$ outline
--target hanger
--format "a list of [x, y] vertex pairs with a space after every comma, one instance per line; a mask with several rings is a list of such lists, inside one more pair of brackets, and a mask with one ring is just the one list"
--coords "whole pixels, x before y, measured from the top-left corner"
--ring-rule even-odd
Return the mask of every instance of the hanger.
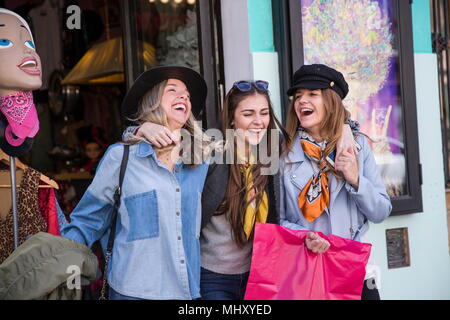
[[[53, 180], [46, 176], [41, 173], [40, 178], [40, 180], [46, 183], [48, 185], [40, 185], [39, 188], [53, 188], [58, 190], [59, 188], [58, 184]], [[10, 162], [10, 157], [6, 154], [0, 149], [0, 160], [4, 163], [9, 164]], [[15, 158], [15, 163], [17, 167], [17, 168], [21, 169], [25, 171], [28, 167], [28, 166], [24, 164], [17, 158]], [[0, 185], [0, 188], [6, 188], [11, 187], [11, 185]]]

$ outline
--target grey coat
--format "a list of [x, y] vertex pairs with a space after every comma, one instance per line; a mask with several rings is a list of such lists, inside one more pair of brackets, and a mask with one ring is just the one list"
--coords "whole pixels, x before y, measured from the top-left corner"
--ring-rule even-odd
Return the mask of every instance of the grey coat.
[[[41, 232], [29, 238], [8, 257], [0, 266], [0, 300], [81, 300], [81, 288], [76, 284], [85, 285], [98, 279], [98, 262], [97, 258], [88, 247], [80, 243], [61, 237]], [[76, 277], [79, 273], [79, 282]]]

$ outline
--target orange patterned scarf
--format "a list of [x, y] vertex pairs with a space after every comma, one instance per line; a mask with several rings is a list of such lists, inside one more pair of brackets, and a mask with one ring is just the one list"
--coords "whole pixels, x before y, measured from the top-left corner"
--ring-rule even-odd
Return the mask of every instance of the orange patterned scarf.
[[[311, 223], [321, 215], [329, 204], [330, 197], [329, 184], [327, 174], [329, 170], [328, 164], [323, 157], [322, 147], [311, 138], [304, 130], [300, 135], [301, 145], [304, 152], [307, 157], [318, 165], [319, 171], [313, 175], [301, 192], [298, 197], [298, 205], [303, 215], [307, 221]], [[330, 157], [326, 159], [332, 164], [334, 163]]]

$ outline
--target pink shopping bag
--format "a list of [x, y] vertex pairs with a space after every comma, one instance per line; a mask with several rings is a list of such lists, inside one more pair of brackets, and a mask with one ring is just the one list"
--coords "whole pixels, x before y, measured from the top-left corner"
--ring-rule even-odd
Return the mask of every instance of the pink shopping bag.
[[330, 242], [330, 248], [324, 254], [315, 254], [306, 247], [305, 242], [306, 234], [310, 231], [295, 231], [278, 225], [257, 223], [255, 229], [251, 268], [244, 300], [360, 300], [365, 276], [365, 268], [370, 255], [371, 245], [347, 239], [333, 235], [326, 236], [319, 232], [318, 234]]

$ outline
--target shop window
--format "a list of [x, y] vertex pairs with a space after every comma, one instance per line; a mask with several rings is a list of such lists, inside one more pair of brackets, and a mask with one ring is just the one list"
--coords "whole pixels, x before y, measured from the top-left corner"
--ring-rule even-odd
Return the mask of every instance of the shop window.
[[140, 73], [154, 66], [171, 65], [178, 65], [193, 68], [203, 75], [208, 85], [207, 107], [201, 116], [204, 128], [216, 125], [219, 102], [217, 89], [222, 71], [214, 66], [221, 66], [218, 41], [220, 32], [217, 21], [219, 1], [179, 0], [140, 0], [138, 1], [121, 1], [123, 15], [122, 15], [125, 38], [125, 47], [127, 84], [128, 88]]
[[[280, 55], [280, 66], [286, 75], [290, 75], [303, 64], [324, 63], [342, 71], [350, 87], [350, 92], [344, 103], [351, 113], [353, 119], [360, 121], [362, 131], [371, 138], [371, 145], [384, 182], [393, 203], [393, 214], [402, 214], [422, 211], [421, 180], [421, 168], [419, 159], [412, 37], [411, 6], [410, 1], [381, 0], [325, 1], [315, 0], [292, 0], [284, 2], [273, 1], [276, 33], [285, 35], [275, 42]], [[290, 77], [285, 75], [281, 82], [285, 90], [289, 87]]]
[[450, 189], [450, 85], [448, 81], [450, 74], [450, 54], [449, 49], [450, 27], [450, 7], [448, 1], [438, 1], [434, 0], [431, 1], [432, 13], [432, 20], [433, 50], [438, 56], [439, 83], [441, 111], [442, 134], [444, 157], [445, 179], [446, 187]]

